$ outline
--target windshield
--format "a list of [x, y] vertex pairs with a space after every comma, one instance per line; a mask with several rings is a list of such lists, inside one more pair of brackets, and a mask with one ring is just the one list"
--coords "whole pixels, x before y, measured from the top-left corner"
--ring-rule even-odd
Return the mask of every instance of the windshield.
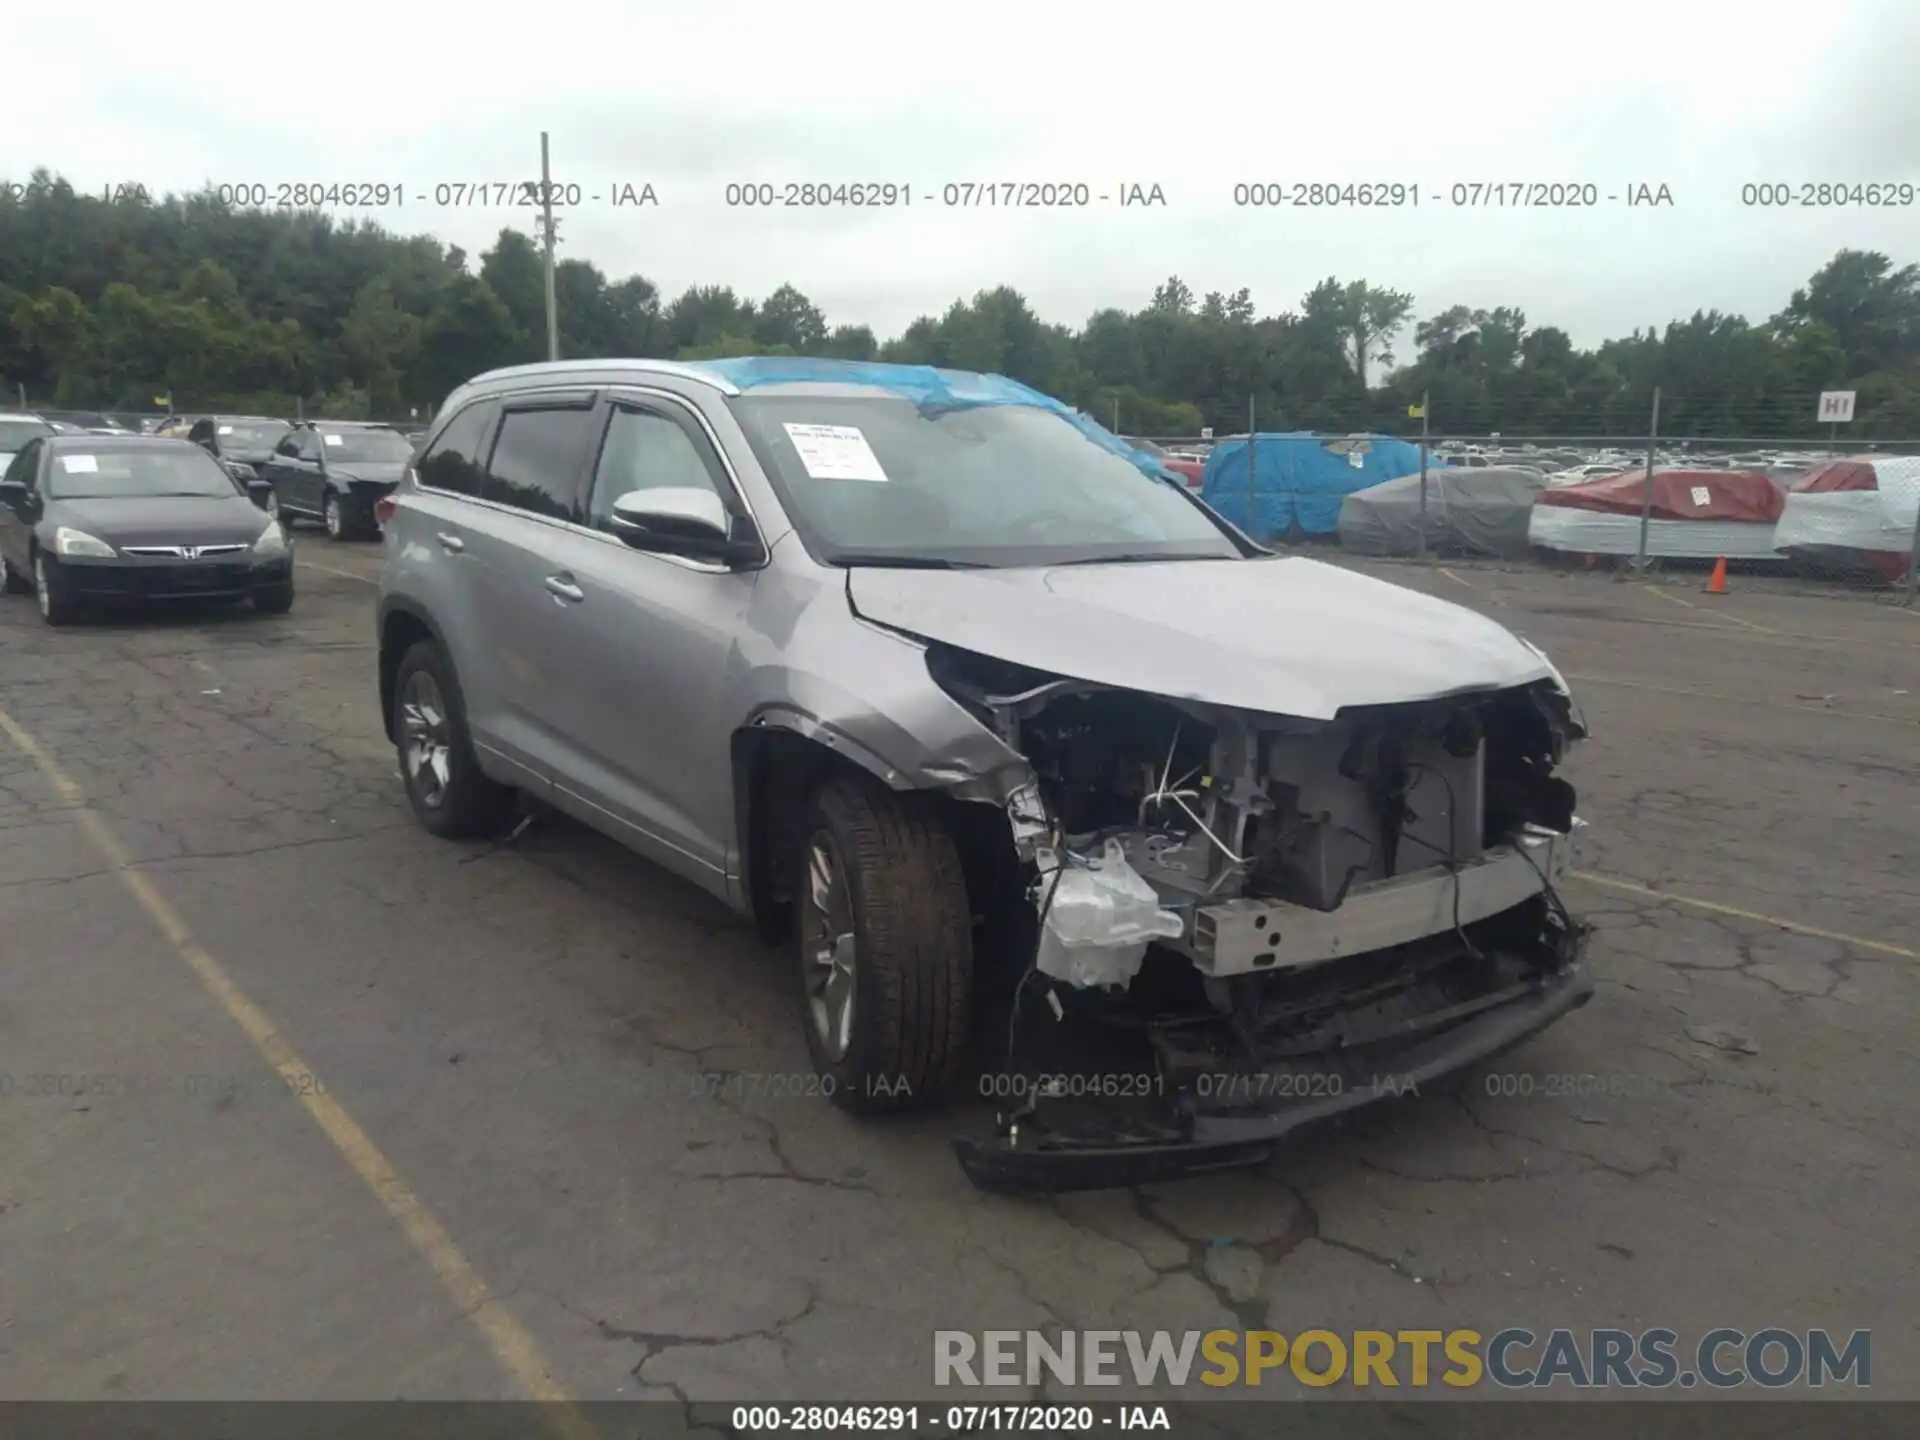
[[1243, 553], [1209, 513], [1170, 483], [1149, 478], [1126, 459], [1101, 447], [1064, 418], [1031, 405], [993, 405], [921, 410], [908, 399], [878, 393], [859, 397], [749, 395], [730, 402], [808, 550], [827, 563], [910, 561], [1010, 567], [1102, 560], [1237, 558]]
[[152, 447], [100, 450], [87, 453], [65, 452], [54, 457], [46, 486], [47, 498], [66, 500], [140, 497], [222, 497], [240, 494], [235, 481], [219, 463], [198, 447], [183, 451], [166, 444]]
[[0, 417], [0, 457], [9, 459], [36, 437], [55, 433], [51, 426], [37, 419]]
[[405, 464], [412, 458], [413, 448], [397, 431], [368, 429], [323, 432], [322, 441], [328, 463], [358, 463]]
[[268, 421], [236, 421], [216, 421], [216, 440], [223, 449], [245, 451], [269, 451], [293, 428], [284, 422]]

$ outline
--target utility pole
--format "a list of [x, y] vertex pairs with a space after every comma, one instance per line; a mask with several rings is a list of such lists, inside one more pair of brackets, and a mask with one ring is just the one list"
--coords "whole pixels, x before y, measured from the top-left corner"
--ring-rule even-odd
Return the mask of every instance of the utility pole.
[[1420, 453], [1419, 527], [1417, 545], [1417, 558], [1423, 561], [1427, 558], [1428, 501], [1428, 472], [1430, 427], [1428, 418], [1429, 410], [1430, 392], [1424, 390], [1418, 411], [1422, 422]]
[[1650, 564], [1649, 549], [1650, 522], [1658, 444], [1661, 388], [1655, 385], [1652, 395], [1652, 407], [1646, 456], [1646, 462], [1637, 550], [1633, 565], [1636, 572], [1644, 572]]
[[1247, 487], [1248, 512], [1245, 533], [1258, 544], [1261, 540], [1257, 527], [1256, 453], [1257, 449], [1256, 395], [1250, 393], [1248, 415], [1247, 466], [1248, 470]]
[[556, 240], [555, 221], [553, 215], [548, 133], [543, 131], [540, 136], [541, 150], [541, 226], [544, 245], [544, 293], [547, 335], [547, 357], [550, 362], [559, 359], [554, 269], [554, 259]]

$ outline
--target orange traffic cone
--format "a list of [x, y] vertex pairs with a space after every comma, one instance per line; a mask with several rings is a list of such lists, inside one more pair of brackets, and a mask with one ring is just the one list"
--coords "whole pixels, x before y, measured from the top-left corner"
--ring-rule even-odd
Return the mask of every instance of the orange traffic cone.
[[1708, 583], [1704, 588], [1704, 593], [1712, 595], [1722, 595], [1728, 593], [1727, 574], [1727, 563], [1724, 557], [1717, 560]]

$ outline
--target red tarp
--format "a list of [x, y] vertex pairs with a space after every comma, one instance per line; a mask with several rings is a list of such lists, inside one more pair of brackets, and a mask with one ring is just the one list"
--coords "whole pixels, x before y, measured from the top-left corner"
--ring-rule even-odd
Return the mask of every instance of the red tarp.
[[[1877, 492], [1879, 487], [1873, 455], [1826, 462], [1814, 468], [1795, 486], [1796, 490], [1807, 493]], [[1903, 580], [1912, 561], [1904, 554], [1879, 550], [1853, 549], [1834, 545], [1833, 554], [1847, 557], [1849, 563], [1877, 573], [1891, 584]]]
[[[1778, 520], [1785, 502], [1786, 490], [1775, 479], [1757, 470], [1717, 470], [1663, 469], [1654, 471], [1651, 518], [1671, 520], [1720, 520], [1772, 523]], [[1546, 489], [1535, 500], [1536, 505], [1638, 516], [1641, 512], [1646, 479], [1644, 470], [1603, 477], [1580, 484]]]
[[1810, 471], [1795, 489], [1810, 493], [1866, 491], [1878, 491], [1877, 477], [1870, 460], [1860, 459], [1843, 459], [1826, 462]]

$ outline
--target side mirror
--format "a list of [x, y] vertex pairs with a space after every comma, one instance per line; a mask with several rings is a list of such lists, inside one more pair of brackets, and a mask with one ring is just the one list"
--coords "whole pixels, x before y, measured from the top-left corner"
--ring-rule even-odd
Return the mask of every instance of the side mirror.
[[28, 492], [24, 482], [0, 480], [0, 502], [12, 506], [16, 506], [25, 500]]
[[272, 482], [255, 477], [243, 479], [243, 483], [252, 502], [263, 510], [268, 510], [274, 489]]
[[672, 554], [727, 563], [738, 563], [761, 558], [765, 552], [750, 523], [732, 516], [714, 492], [696, 487], [651, 489], [630, 492], [615, 500], [609, 529], [628, 546], [642, 551]]

